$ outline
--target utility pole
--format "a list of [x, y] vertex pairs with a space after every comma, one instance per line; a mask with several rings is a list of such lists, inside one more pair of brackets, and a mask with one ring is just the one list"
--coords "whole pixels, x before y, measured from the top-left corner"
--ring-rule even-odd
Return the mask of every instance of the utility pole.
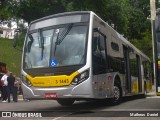
[[152, 42], [153, 56], [153, 63], [154, 77], [154, 84], [157, 90], [156, 81], [156, 73], [155, 60], [155, 25], [156, 11], [156, 5], [155, 0], [150, 0], [150, 4], [151, 18], [151, 22], [152, 36]]

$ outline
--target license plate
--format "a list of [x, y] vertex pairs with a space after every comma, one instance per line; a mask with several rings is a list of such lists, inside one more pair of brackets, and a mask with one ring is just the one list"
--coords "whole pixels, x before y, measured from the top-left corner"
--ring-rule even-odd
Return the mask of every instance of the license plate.
[[55, 93], [45, 93], [45, 98], [57, 98], [57, 94]]

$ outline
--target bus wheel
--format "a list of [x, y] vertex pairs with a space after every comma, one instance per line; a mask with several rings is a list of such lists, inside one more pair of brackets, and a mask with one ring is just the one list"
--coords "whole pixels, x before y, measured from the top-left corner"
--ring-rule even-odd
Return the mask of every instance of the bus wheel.
[[120, 103], [122, 99], [122, 91], [120, 85], [115, 84], [114, 86], [113, 95], [114, 93], [113, 97], [114, 96], [111, 100], [111, 103], [114, 105], [116, 105]]
[[76, 100], [72, 99], [58, 99], [57, 101], [60, 105], [65, 106], [71, 106], [74, 102]]

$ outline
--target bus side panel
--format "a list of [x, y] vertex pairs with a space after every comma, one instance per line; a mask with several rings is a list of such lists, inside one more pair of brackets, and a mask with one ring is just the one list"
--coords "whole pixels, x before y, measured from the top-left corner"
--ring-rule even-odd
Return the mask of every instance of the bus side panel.
[[93, 78], [93, 91], [95, 98], [111, 98], [113, 95], [112, 89], [113, 87], [113, 80], [109, 80], [107, 79], [113, 75], [110, 74], [102, 74], [98, 75], [95, 75]]

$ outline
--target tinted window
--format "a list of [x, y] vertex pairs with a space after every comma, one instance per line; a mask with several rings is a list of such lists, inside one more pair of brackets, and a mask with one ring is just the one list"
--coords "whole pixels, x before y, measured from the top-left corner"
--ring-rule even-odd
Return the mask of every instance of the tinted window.
[[131, 76], [138, 77], [138, 72], [137, 69], [138, 71], [137, 64], [138, 66], [137, 61], [136, 54], [134, 52], [130, 52], [129, 55], [130, 62], [130, 66]]
[[119, 51], [119, 47], [117, 43], [111, 42], [111, 46], [113, 50], [118, 51]]
[[92, 56], [93, 60], [92, 58], [93, 62], [93, 73], [94, 75], [106, 73], [107, 66], [106, 63], [106, 49], [105, 49], [106, 47], [105, 42], [106, 44], [105, 39], [106, 37], [101, 34], [97, 32], [94, 32], [92, 44]]

